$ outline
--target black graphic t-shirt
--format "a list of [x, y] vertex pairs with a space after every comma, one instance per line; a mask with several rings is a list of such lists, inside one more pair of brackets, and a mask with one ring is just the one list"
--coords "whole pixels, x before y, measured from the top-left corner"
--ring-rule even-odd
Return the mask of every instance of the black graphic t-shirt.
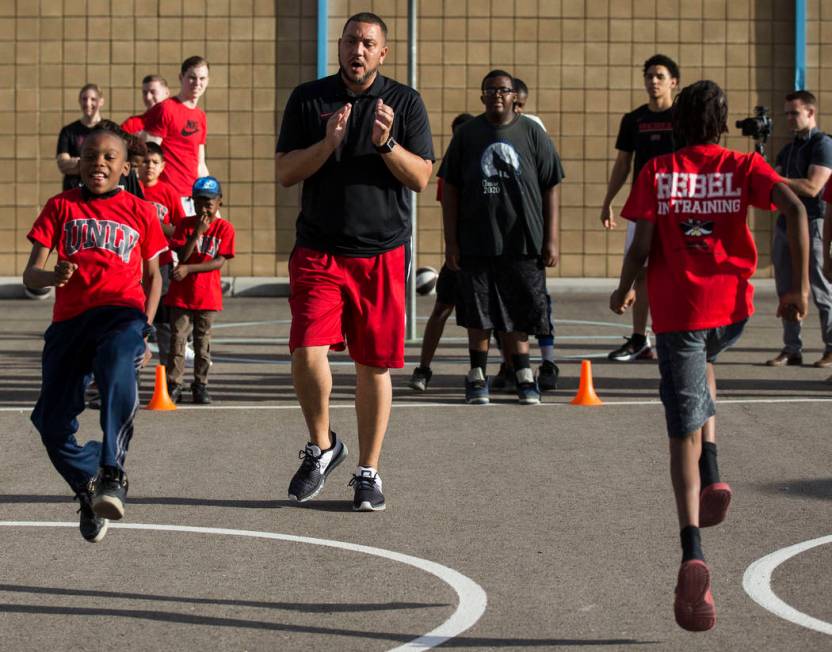
[[658, 112], [651, 111], [648, 105], [644, 104], [633, 111], [624, 115], [621, 122], [615, 148], [621, 151], [635, 153], [633, 171], [634, 182], [645, 163], [656, 156], [673, 152], [674, 148], [672, 125], [672, 109]]
[[[79, 120], [62, 127], [59, 136], [56, 151], [56, 157], [61, 154], [65, 153], [74, 158], [80, 157], [82, 147], [85, 140], [94, 127], [87, 127]], [[63, 186], [64, 191], [80, 186], [80, 177], [76, 175], [64, 175]]]
[[458, 236], [461, 256], [535, 256], [541, 254], [544, 236], [543, 192], [560, 183], [565, 175], [557, 152], [549, 136], [533, 122], [519, 116], [508, 125], [498, 126], [492, 124], [483, 114], [459, 127], [453, 138], [443, 161], [443, 173], [446, 184], [455, 186], [459, 192]]

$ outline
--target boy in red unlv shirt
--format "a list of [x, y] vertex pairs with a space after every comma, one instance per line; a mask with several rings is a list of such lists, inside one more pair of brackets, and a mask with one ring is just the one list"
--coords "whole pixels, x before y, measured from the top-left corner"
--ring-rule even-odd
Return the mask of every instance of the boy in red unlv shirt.
[[716, 387], [713, 366], [718, 354], [736, 342], [753, 310], [751, 277], [756, 268], [757, 252], [747, 222], [748, 205], [785, 214], [796, 286], [781, 297], [777, 315], [794, 321], [805, 317], [808, 299], [808, 228], [804, 206], [771, 167], [757, 153], [745, 154], [725, 149], [718, 144], [727, 127], [728, 108], [724, 92], [712, 81], [700, 81], [684, 89], [676, 99], [673, 119], [674, 141], [688, 146], [646, 162], [620, 215], [637, 223], [634, 242], [624, 259], [619, 286], [610, 298], [610, 308], [619, 315], [634, 303], [633, 282], [649, 254], [647, 285], [661, 375], [660, 394], [665, 410], [670, 446], [670, 467], [680, 527], [683, 555], [676, 588], [674, 608], [677, 624], [690, 631], [706, 631], [715, 625], [716, 613], [710, 587], [710, 572], [701, 549], [699, 528], [716, 525], [724, 520], [731, 497], [730, 487], [718, 478], [715, 437], [715, 409]]
[[172, 241], [180, 262], [174, 269], [171, 283], [164, 301], [170, 312], [171, 339], [167, 367], [169, 390], [172, 400], [178, 401], [181, 396], [181, 384], [184, 373], [185, 360], [184, 355], [187, 336], [193, 330], [195, 359], [194, 364], [194, 381], [191, 387], [194, 404], [210, 404], [211, 400], [206, 387], [210, 363], [210, 343], [211, 327], [217, 312], [222, 310], [222, 294], [220, 270], [226, 260], [234, 257], [235, 228], [218, 214], [222, 201], [221, 187], [216, 178], [208, 176], [197, 179], [191, 192], [197, 214], [184, 218], [177, 226]]
[[[81, 186], [49, 199], [27, 236], [34, 246], [22, 278], [28, 287], [57, 286], [53, 321], [44, 334], [41, 393], [31, 417], [53, 464], [80, 500], [80, 531], [87, 542], [99, 542], [106, 534], [109, 519], [123, 518], [128, 482], [123, 466], [138, 405], [137, 370], [144, 362], [147, 336], [158, 304], [161, 282], [157, 256], [168, 248], [153, 206], [118, 187], [120, 177], [128, 171], [126, 142], [115, 133], [97, 129], [85, 140], [80, 157]], [[89, 441], [81, 447], [76, 440], [77, 417], [84, 409], [84, 389], [93, 374], [101, 395], [101, 419], [104, 441]], [[51, 270], [45, 266], [51, 252], [56, 251], [57, 263]]]

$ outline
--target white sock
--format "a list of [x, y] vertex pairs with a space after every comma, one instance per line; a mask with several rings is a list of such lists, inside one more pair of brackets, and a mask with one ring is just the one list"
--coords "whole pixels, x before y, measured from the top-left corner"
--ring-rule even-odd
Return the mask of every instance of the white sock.
[[554, 346], [552, 345], [541, 345], [540, 348], [541, 357], [543, 361], [548, 361], [554, 363], [555, 359]]

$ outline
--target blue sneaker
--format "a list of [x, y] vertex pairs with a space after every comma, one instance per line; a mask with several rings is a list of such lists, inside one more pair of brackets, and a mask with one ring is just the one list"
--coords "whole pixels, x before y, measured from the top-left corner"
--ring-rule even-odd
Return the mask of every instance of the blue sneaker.
[[517, 394], [520, 404], [527, 405], [535, 405], [540, 403], [540, 391], [530, 368], [516, 370], [516, 380]]
[[490, 403], [488, 382], [480, 367], [474, 367], [469, 372], [466, 378], [465, 385], [465, 400], [466, 404], [483, 405]]

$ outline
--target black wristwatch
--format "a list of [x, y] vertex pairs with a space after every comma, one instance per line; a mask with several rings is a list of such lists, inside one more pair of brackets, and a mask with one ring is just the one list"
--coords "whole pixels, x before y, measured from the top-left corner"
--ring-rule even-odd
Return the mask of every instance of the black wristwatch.
[[391, 137], [382, 145], [376, 145], [375, 148], [377, 152], [383, 155], [393, 151], [393, 149], [397, 146], [397, 142]]

